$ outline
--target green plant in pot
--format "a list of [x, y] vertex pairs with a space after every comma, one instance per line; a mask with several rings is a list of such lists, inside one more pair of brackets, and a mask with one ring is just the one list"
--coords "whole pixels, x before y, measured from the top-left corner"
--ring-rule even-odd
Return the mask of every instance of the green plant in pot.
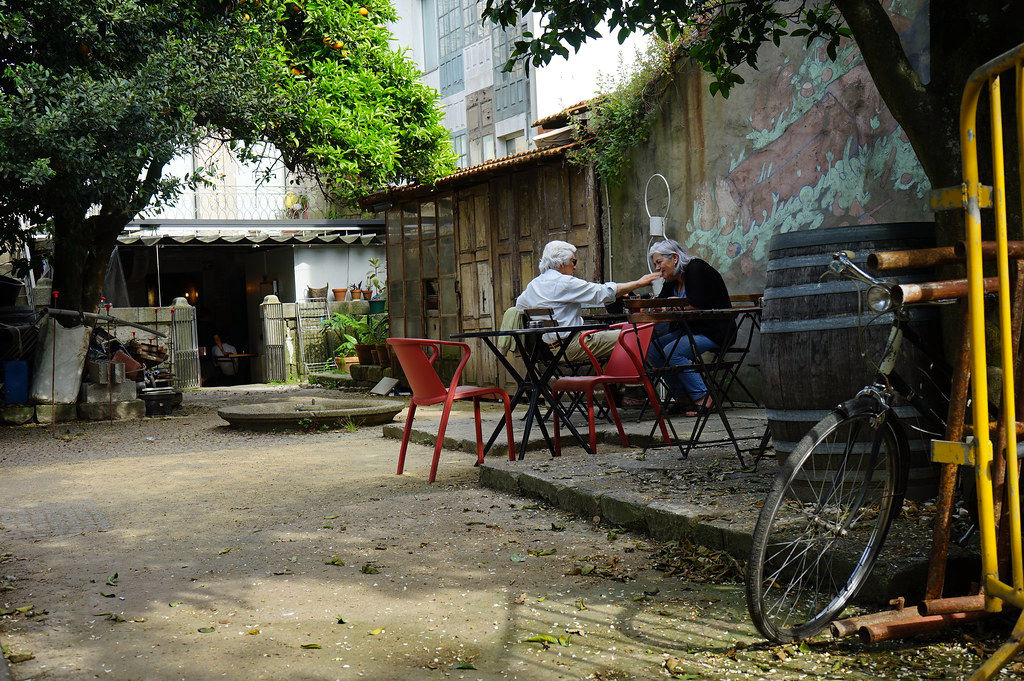
[[335, 349], [334, 353], [336, 366], [343, 371], [347, 371], [349, 366], [352, 362], [357, 342], [355, 337], [348, 334], [343, 334], [341, 343]]
[[378, 258], [370, 258], [369, 261], [371, 268], [367, 273], [367, 284], [371, 291], [370, 306], [370, 314], [376, 314], [383, 312], [386, 306], [386, 282], [384, 278], [386, 269], [382, 259]]
[[367, 316], [367, 332], [364, 338], [364, 342], [372, 345], [377, 356], [376, 363], [382, 366], [390, 366], [390, 359], [389, 350], [386, 342], [389, 335], [389, 319], [387, 314], [374, 314]]
[[350, 357], [354, 353], [358, 354], [359, 345], [363, 342], [361, 337], [366, 333], [368, 323], [365, 315], [354, 315], [343, 313], [333, 313], [323, 324], [324, 329], [336, 335], [340, 342], [335, 351], [335, 357]]

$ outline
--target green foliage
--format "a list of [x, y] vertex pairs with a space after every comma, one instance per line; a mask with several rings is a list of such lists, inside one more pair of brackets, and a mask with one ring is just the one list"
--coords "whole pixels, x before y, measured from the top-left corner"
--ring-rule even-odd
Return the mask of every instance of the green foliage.
[[[386, 342], [389, 331], [389, 323], [387, 314], [361, 315], [355, 315], [343, 313], [335, 313], [324, 322], [324, 328], [339, 334], [344, 340], [339, 349], [343, 346], [347, 348], [347, 343], [351, 343], [350, 350], [354, 350], [355, 344], [373, 344]], [[335, 356], [347, 356], [337, 351]]]
[[367, 329], [362, 342], [370, 344], [384, 344], [389, 336], [389, 321], [387, 313], [379, 314], [367, 315]]
[[658, 110], [662, 92], [671, 75], [671, 69], [680, 47], [680, 41], [670, 44], [656, 39], [647, 52], [628, 70], [620, 71], [618, 79], [600, 83], [601, 92], [592, 102], [588, 112], [573, 119], [574, 136], [584, 144], [570, 152], [569, 161], [582, 165], [593, 164], [596, 172], [603, 180], [613, 185], [620, 183], [629, 163], [631, 150], [647, 141]]
[[850, 34], [832, 3], [788, 2], [776, 0], [694, 0], [667, 3], [656, 0], [597, 0], [586, 3], [584, 11], [576, 0], [487, 0], [484, 17], [503, 26], [514, 26], [523, 12], [536, 11], [545, 13], [546, 19], [539, 35], [527, 32], [515, 43], [505, 70], [509, 71], [517, 60], [524, 59], [536, 66], [546, 64], [555, 56], [569, 56], [569, 46], [576, 51], [585, 40], [600, 37], [599, 26], [603, 20], [622, 43], [633, 32], [654, 35], [669, 44], [683, 38], [685, 52], [713, 77], [710, 92], [727, 97], [732, 87], [744, 81], [735, 70], [743, 64], [756, 68], [758, 50], [766, 41], [779, 45], [783, 37], [805, 37], [808, 44], [816, 38], [825, 38], [827, 52], [834, 59], [839, 41]]
[[367, 284], [372, 287], [374, 293], [373, 297], [378, 299], [384, 297], [386, 287], [385, 282], [382, 277], [385, 273], [386, 268], [381, 258], [370, 258], [368, 262], [371, 268], [367, 273]]
[[[26, 236], [23, 226], [51, 230], [57, 240], [55, 262], [67, 269], [105, 263], [117, 232], [145, 206], [172, 203], [184, 188], [211, 180], [217, 169], [201, 168], [185, 179], [163, 177], [165, 163], [207, 139], [224, 140], [243, 158], [280, 155], [288, 169], [322, 178], [330, 193], [347, 201], [405, 179], [429, 182], [452, 171], [455, 162], [434, 91], [420, 82], [416, 64], [390, 46], [387, 24], [397, 18], [388, 0], [100, 0], [0, 0], [0, 247], [13, 251]], [[56, 273], [73, 279], [61, 284], [62, 295], [81, 273]]]

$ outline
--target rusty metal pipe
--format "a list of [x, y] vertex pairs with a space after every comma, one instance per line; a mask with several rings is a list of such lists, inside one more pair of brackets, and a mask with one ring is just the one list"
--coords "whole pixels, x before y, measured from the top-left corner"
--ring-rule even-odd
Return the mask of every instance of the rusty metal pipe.
[[900, 620], [920, 616], [914, 607], [905, 607], [898, 609], [885, 611], [833, 621], [830, 625], [830, 633], [835, 639], [843, 638], [857, 634], [860, 629], [865, 626]]
[[964, 262], [965, 256], [956, 252], [953, 246], [872, 253], [868, 255], [867, 262], [868, 266], [874, 270], [879, 271], [907, 268], [922, 268]]
[[[933, 527], [929, 568], [924, 598], [930, 600], [942, 598], [944, 590], [955, 488], [958, 474], [958, 466], [954, 464], [943, 464], [940, 475], [935, 521]], [[959, 441], [963, 438], [970, 373], [970, 338], [968, 324], [968, 306], [961, 301], [961, 314], [960, 318], [961, 340], [955, 363], [955, 370], [950, 392], [950, 401], [947, 413], [945, 437], [949, 441]]]
[[[911, 284], [900, 284], [892, 287], [894, 304], [923, 302], [966, 297], [968, 292], [967, 279], [949, 280]], [[984, 279], [985, 291], [989, 292], [998, 291], [998, 277], [989, 277]]]
[[987, 616], [987, 612], [963, 612], [939, 615], [919, 616], [890, 623], [883, 623], [865, 626], [858, 631], [858, 635], [864, 643], [876, 643], [887, 640], [907, 637], [937, 631], [955, 625], [981, 619]]
[[[1009, 258], [1024, 258], [1024, 241], [1007, 241], [1008, 253]], [[992, 258], [996, 257], [997, 251], [997, 242], [993, 241], [982, 241], [982, 258]], [[958, 241], [953, 247], [958, 259], [966, 258], [967, 247], [965, 241]]]
[[928, 616], [972, 612], [979, 612], [985, 610], [985, 597], [982, 593], [977, 595], [923, 600], [918, 606], [918, 611], [921, 616]]

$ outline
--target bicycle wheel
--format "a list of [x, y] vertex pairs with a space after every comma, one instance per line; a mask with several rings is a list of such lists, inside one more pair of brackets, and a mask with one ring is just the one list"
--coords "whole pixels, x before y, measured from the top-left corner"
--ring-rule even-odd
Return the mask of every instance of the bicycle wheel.
[[894, 518], [902, 506], [907, 470], [905, 434], [873, 398], [858, 398], [845, 403], [814, 426], [798, 444], [776, 476], [755, 527], [746, 583], [748, 610], [758, 630], [770, 641], [783, 643], [810, 637], [824, 629], [853, 599], [866, 580]]

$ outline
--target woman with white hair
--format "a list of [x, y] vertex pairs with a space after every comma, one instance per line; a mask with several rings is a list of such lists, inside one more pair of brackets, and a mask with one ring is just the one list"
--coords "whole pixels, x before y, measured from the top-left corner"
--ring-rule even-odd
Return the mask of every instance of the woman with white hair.
[[[654, 269], [666, 280], [659, 297], [677, 297], [687, 299], [687, 309], [723, 309], [732, 307], [728, 291], [720, 273], [707, 262], [688, 253], [678, 242], [669, 239], [654, 243], [647, 252]], [[735, 332], [735, 322], [732, 318], [719, 320], [699, 320], [687, 323], [664, 323], [657, 326], [648, 359], [655, 366], [685, 366], [693, 363], [694, 351], [701, 353], [716, 349], [731, 342]], [[695, 415], [698, 410], [710, 408], [713, 404], [712, 397], [699, 373], [694, 371], [683, 371], [665, 377], [679, 405], [689, 405], [688, 415]]]
[[[553, 318], [559, 326], [569, 326], [582, 324], [581, 308], [585, 305], [595, 306], [614, 301], [618, 297], [648, 285], [661, 277], [660, 272], [649, 273], [637, 280], [626, 283], [606, 282], [602, 284], [590, 282], [573, 276], [577, 263], [575, 255], [577, 248], [570, 243], [556, 240], [545, 245], [539, 264], [541, 273], [528, 284], [526, 288], [517, 298], [515, 307], [521, 311], [533, 308], [548, 308], [552, 310]], [[588, 346], [598, 359], [610, 356], [618, 337], [619, 331], [611, 330], [588, 335]], [[566, 357], [571, 361], [583, 361], [587, 354], [576, 337], [566, 351]], [[543, 335], [545, 342], [556, 342], [560, 336], [556, 332]]]

